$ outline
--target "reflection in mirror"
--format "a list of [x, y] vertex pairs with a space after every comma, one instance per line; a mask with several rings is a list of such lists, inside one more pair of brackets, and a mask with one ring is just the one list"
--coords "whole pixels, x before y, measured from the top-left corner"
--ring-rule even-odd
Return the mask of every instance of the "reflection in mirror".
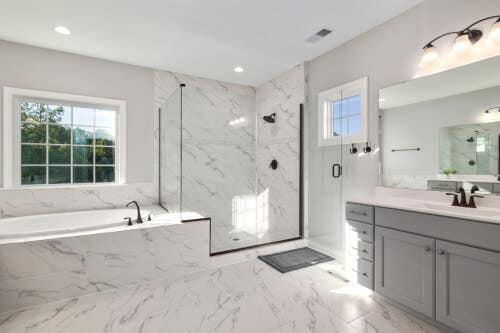
[[500, 56], [466, 66], [385, 88], [380, 91], [381, 180], [383, 186], [389, 187], [451, 191], [461, 187], [469, 189], [474, 185], [478, 185], [483, 193], [500, 193], [499, 171], [500, 119]]
[[500, 122], [493, 123], [461, 125], [441, 128], [439, 135], [440, 149], [439, 153], [440, 161], [440, 170], [442, 174], [477, 175], [498, 175], [498, 150], [499, 148]]

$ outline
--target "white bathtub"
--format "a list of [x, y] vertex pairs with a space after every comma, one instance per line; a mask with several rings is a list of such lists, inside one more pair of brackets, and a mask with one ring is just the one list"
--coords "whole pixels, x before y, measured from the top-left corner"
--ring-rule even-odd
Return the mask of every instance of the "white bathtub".
[[[137, 215], [135, 208], [95, 210], [39, 215], [0, 219], [0, 241], [15, 240], [48, 236], [59, 237], [62, 235], [83, 232], [87, 232], [117, 228], [121, 229], [162, 224], [169, 223], [179, 223], [180, 219], [178, 214], [168, 214], [160, 207], [145, 207], [142, 211], [144, 222], [142, 225], [127, 226], [127, 221], [123, 219], [130, 216], [134, 222]], [[149, 212], [153, 212], [153, 221], [146, 221]]]

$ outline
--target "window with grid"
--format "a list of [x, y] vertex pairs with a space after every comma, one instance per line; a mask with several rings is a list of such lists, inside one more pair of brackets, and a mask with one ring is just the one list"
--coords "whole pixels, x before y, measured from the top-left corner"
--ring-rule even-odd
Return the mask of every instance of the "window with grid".
[[359, 135], [361, 131], [361, 98], [359, 94], [354, 96], [338, 100], [333, 102], [333, 136], [338, 136]]
[[366, 142], [368, 135], [368, 109], [367, 105], [368, 93], [368, 78], [365, 77], [321, 92], [318, 95], [318, 146], [324, 146], [339, 145]]
[[25, 97], [17, 97], [15, 110], [20, 113], [20, 120], [19, 124], [20, 138], [17, 142], [20, 146], [20, 185], [73, 184], [114, 183], [116, 178], [116, 152], [117, 110], [110, 107], [101, 107], [96, 105], [76, 104], [66, 102], [48, 101]]

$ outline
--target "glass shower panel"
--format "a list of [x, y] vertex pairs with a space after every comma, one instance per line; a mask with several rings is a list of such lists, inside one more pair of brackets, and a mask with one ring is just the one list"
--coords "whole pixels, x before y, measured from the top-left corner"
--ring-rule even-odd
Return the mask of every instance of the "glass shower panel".
[[198, 79], [187, 85], [182, 92], [182, 206], [183, 212], [193, 211], [211, 218], [211, 253], [218, 253], [256, 245], [256, 181], [255, 114], [255, 89], [223, 83], [214, 83]]
[[180, 216], [182, 209], [182, 149], [181, 125], [182, 119], [182, 87], [178, 87], [160, 108], [158, 116], [159, 128], [159, 199], [160, 205], [171, 213], [176, 213]]

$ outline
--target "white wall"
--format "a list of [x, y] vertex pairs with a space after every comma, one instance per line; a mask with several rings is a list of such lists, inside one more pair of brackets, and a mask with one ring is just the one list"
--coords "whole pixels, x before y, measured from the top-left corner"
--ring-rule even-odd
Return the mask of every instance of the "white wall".
[[[0, 125], [3, 118], [3, 87], [7, 86], [30, 89], [51, 91], [124, 100], [127, 102], [127, 183], [153, 182], [153, 83], [153, 70], [114, 62], [8, 42], [0, 41], [0, 107]], [[0, 133], [4, 130], [1, 124]], [[0, 162], [0, 171], [3, 166]], [[2, 143], [0, 135], [0, 148]]]
[[[3, 130], [3, 86], [69, 93], [74, 94], [125, 100], [127, 104], [126, 185], [107, 185], [42, 189], [0, 189], [0, 218], [14, 216], [60, 212], [64, 211], [123, 207], [129, 200], [138, 200], [142, 205], [152, 204], [158, 200], [153, 185], [154, 176], [153, 133], [153, 70], [139, 67], [56, 51], [8, 42], [0, 41], [0, 151], [2, 146]], [[0, 180], [2, 176], [2, 162], [0, 158]]]
[[[413, 78], [417, 71], [417, 66], [421, 58], [421, 47], [434, 37], [442, 33], [460, 29], [477, 19], [500, 13], [500, 1], [492, 0], [426, 0], [422, 4], [343, 45], [309, 62], [307, 73], [308, 88], [307, 92], [308, 102], [307, 106], [308, 118], [308, 181], [309, 185], [308, 216], [309, 228], [316, 226], [328, 226], [341, 234], [343, 224], [341, 219], [335, 217], [339, 215], [338, 208], [332, 203], [339, 199], [332, 191], [334, 185], [328, 171], [338, 155], [333, 148], [321, 148], [317, 146], [317, 93], [364, 76], [369, 76], [369, 141], [376, 146], [378, 142], [378, 89]], [[343, 199], [361, 195], [372, 195], [379, 181], [378, 172], [378, 157], [375, 153], [360, 157], [356, 155], [344, 155], [343, 162], [344, 167], [343, 184]], [[335, 249], [342, 256], [342, 244], [339, 240]]]

